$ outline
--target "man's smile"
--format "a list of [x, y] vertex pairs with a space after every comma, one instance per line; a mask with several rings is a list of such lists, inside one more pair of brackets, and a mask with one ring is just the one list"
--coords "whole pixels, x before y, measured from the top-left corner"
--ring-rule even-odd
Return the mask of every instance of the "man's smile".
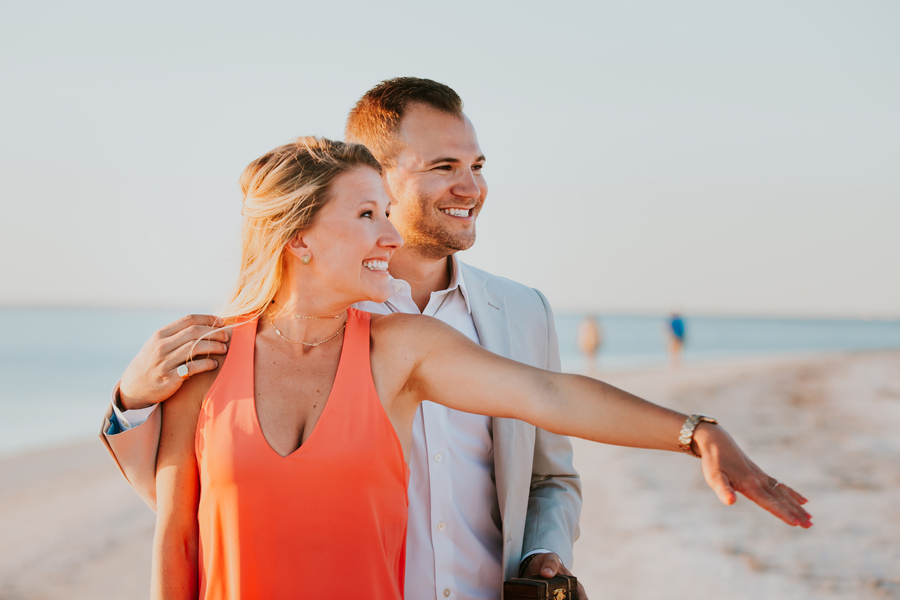
[[467, 217], [472, 216], [472, 209], [450, 208], [441, 208], [440, 211], [451, 216], [458, 217]]

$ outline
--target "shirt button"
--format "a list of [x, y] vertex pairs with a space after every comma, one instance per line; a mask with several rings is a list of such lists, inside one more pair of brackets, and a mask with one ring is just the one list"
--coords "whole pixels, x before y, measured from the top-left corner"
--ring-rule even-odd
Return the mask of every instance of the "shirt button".
[[442, 455], [439, 453], [434, 456], [434, 460], [439, 463], [442, 461]]
[[399, 293], [400, 292], [403, 290], [403, 286], [401, 284], [397, 283], [394, 286], [394, 291]]
[[449, 597], [451, 593], [451, 591], [449, 588], [445, 588], [447, 589], [444, 589], [443, 594], [445, 597]]
[[438, 532], [439, 531], [444, 531], [446, 528], [446, 524], [443, 522], [439, 522], [437, 525]]

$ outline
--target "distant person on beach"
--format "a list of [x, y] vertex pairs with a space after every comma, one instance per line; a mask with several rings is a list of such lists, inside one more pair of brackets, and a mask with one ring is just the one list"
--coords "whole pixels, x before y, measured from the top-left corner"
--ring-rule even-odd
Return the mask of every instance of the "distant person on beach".
[[[549, 374], [490, 354], [466, 338], [535, 366], [558, 366], [551, 312], [540, 293], [461, 264], [453, 254], [474, 242], [474, 222], [487, 194], [481, 171], [484, 158], [456, 95], [456, 108], [430, 104], [428, 94], [394, 108], [393, 121], [367, 132], [351, 127], [354, 117], [398, 90], [447, 94], [448, 87], [403, 77], [376, 87], [363, 97], [348, 122], [348, 138], [375, 136], [368, 144], [385, 166], [381, 175], [395, 202], [389, 209], [375, 163], [356, 164], [324, 184], [314, 173], [289, 175], [311, 147], [342, 153], [344, 146], [324, 141], [287, 145], [253, 163], [245, 176], [245, 250], [241, 278], [224, 331], [212, 317], [189, 317], [157, 332], [127, 369], [116, 398], [126, 408], [155, 405], [173, 396], [164, 420], [157, 409], [144, 424], [131, 428], [111, 414], [102, 434], [127, 478], [152, 507], [159, 501], [156, 588], [172, 583], [160, 575], [171, 559], [169, 540], [189, 540], [190, 502], [199, 502], [201, 548], [217, 548], [212, 557], [234, 557], [260, 578], [248, 594], [285, 584], [283, 575], [348, 560], [347, 547], [380, 537], [389, 560], [380, 562], [366, 553], [367, 576], [341, 578], [340, 589], [368, 583], [367, 598], [377, 577], [381, 595], [396, 597], [404, 563], [408, 598], [448, 597], [455, 592], [439, 582], [474, 585], [472, 596], [498, 597], [502, 578], [566, 570], [559, 553], [571, 555], [580, 501], [567, 440], [521, 422], [501, 417], [463, 426], [463, 413], [415, 411], [422, 397], [474, 413], [524, 418], [558, 431], [625, 445], [700, 452], [706, 480], [727, 505], [737, 489], [789, 524], [810, 525], [801, 497], [758, 470], [717, 425], [651, 405], [592, 379]], [[285, 465], [327, 448], [347, 450], [335, 469], [302, 471], [301, 488], [281, 487], [267, 465]], [[467, 461], [453, 439], [475, 441], [479, 431], [486, 432], [488, 496], [472, 493], [482, 485], [454, 463]], [[396, 499], [405, 462], [411, 466], [408, 561], [402, 561], [405, 539], [398, 545]], [[247, 521], [260, 526], [255, 535], [224, 535], [223, 528], [241, 527], [242, 519], [211, 521], [202, 515], [236, 515], [244, 490], [260, 490]], [[471, 558], [461, 520], [448, 520], [434, 508], [481, 516], [470, 537], [491, 560], [467, 566]], [[318, 504], [315, 523], [306, 518], [302, 532], [281, 532], [276, 544], [271, 530], [296, 517], [311, 495]], [[337, 476], [346, 468], [369, 469], [373, 454], [359, 454], [359, 443], [371, 441], [379, 449], [374, 455], [387, 477]], [[381, 317], [347, 308], [351, 302], [380, 313], [422, 312], [449, 320], [465, 337], [433, 320], [399, 314]], [[428, 414], [445, 421], [438, 453], [431, 445]], [[240, 585], [208, 574], [227, 567], [204, 562], [200, 582]], [[382, 513], [385, 520], [347, 530], [345, 519]], [[549, 389], [571, 390], [554, 398], [555, 410], [543, 404]], [[316, 186], [322, 184], [313, 209], [301, 196]], [[350, 407], [362, 410], [369, 427], [359, 430]], [[279, 211], [303, 213], [302, 225], [292, 225]], [[205, 355], [225, 353], [224, 341], [232, 345], [224, 365]], [[337, 428], [357, 433], [344, 441], [334, 429], [345, 417], [352, 420]], [[346, 208], [364, 200], [373, 208], [347, 213]], [[438, 555], [449, 549], [449, 561], [436, 573]], [[247, 480], [227, 483], [240, 466]], [[417, 468], [422, 473], [424, 496], [414, 484]], [[391, 234], [391, 222], [404, 234], [405, 245]], [[267, 264], [270, 276], [246, 277]], [[393, 436], [400, 442], [400, 456], [386, 442]], [[361, 382], [367, 389], [351, 390], [346, 381]], [[392, 144], [377, 138], [392, 131]], [[412, 553], [422, 547], [428, 561]], [[676, 439], [683, 424], [688, 438]], [[238, 465], [235, 457], [257, 458]]]
[[685, 342], [685, 324], [682, 316], [678, 313], [672, 313], [669, 318], [668, 325], [668, 343], [670, 363], [673, 368], [679, 368], [682, 363], [682, 355]]
[[595, 315], [588, 315], [580, 323], [577, 330], [577, 344], [580, 352], [585, 356], [586, 362], [585, 374], [592, 375], [598, 373], [597, 364], [597, 356], [602, 346], [603, 339], [602, 330], [599, 322], [599, 318]]

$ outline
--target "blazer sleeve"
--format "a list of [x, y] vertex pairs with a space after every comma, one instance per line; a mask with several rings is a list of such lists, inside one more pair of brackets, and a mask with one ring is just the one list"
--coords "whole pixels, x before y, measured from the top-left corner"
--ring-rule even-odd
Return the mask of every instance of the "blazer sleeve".
[[104, 417], [100, 438], [125, 478], [151, 509], [156, 510], [156, 462], [161, 430], [161, 412], [157, 406], [145, 423], [119, 433], [111, 433], [113, 408], [110, 404]]
[[[579, 534], [579, 523], [582, 504], [581, 481], [573, 465], [573, 449], [568, 437], [555, 434], [536, 427], [533, 466], [523, 545], [523, 555], [533, 550], [544, 549], [555, 552], [569, 569], [573, 563], [573, 545]], [[552, 311], [546, 298], [536, 290], [543, 303], [548, 325], [548, 353], [546, 369], [560, 371], [559, 346]]]

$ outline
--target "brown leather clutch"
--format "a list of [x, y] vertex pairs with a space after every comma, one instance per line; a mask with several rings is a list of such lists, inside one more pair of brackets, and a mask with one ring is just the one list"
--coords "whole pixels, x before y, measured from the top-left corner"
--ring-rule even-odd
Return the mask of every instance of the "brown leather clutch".
[[513, 578], [504, 583], [504, 600], [529, 600], [533, 599], [546, 600], [578, 600], [576, 576], [559, 575], [549, 579]]

